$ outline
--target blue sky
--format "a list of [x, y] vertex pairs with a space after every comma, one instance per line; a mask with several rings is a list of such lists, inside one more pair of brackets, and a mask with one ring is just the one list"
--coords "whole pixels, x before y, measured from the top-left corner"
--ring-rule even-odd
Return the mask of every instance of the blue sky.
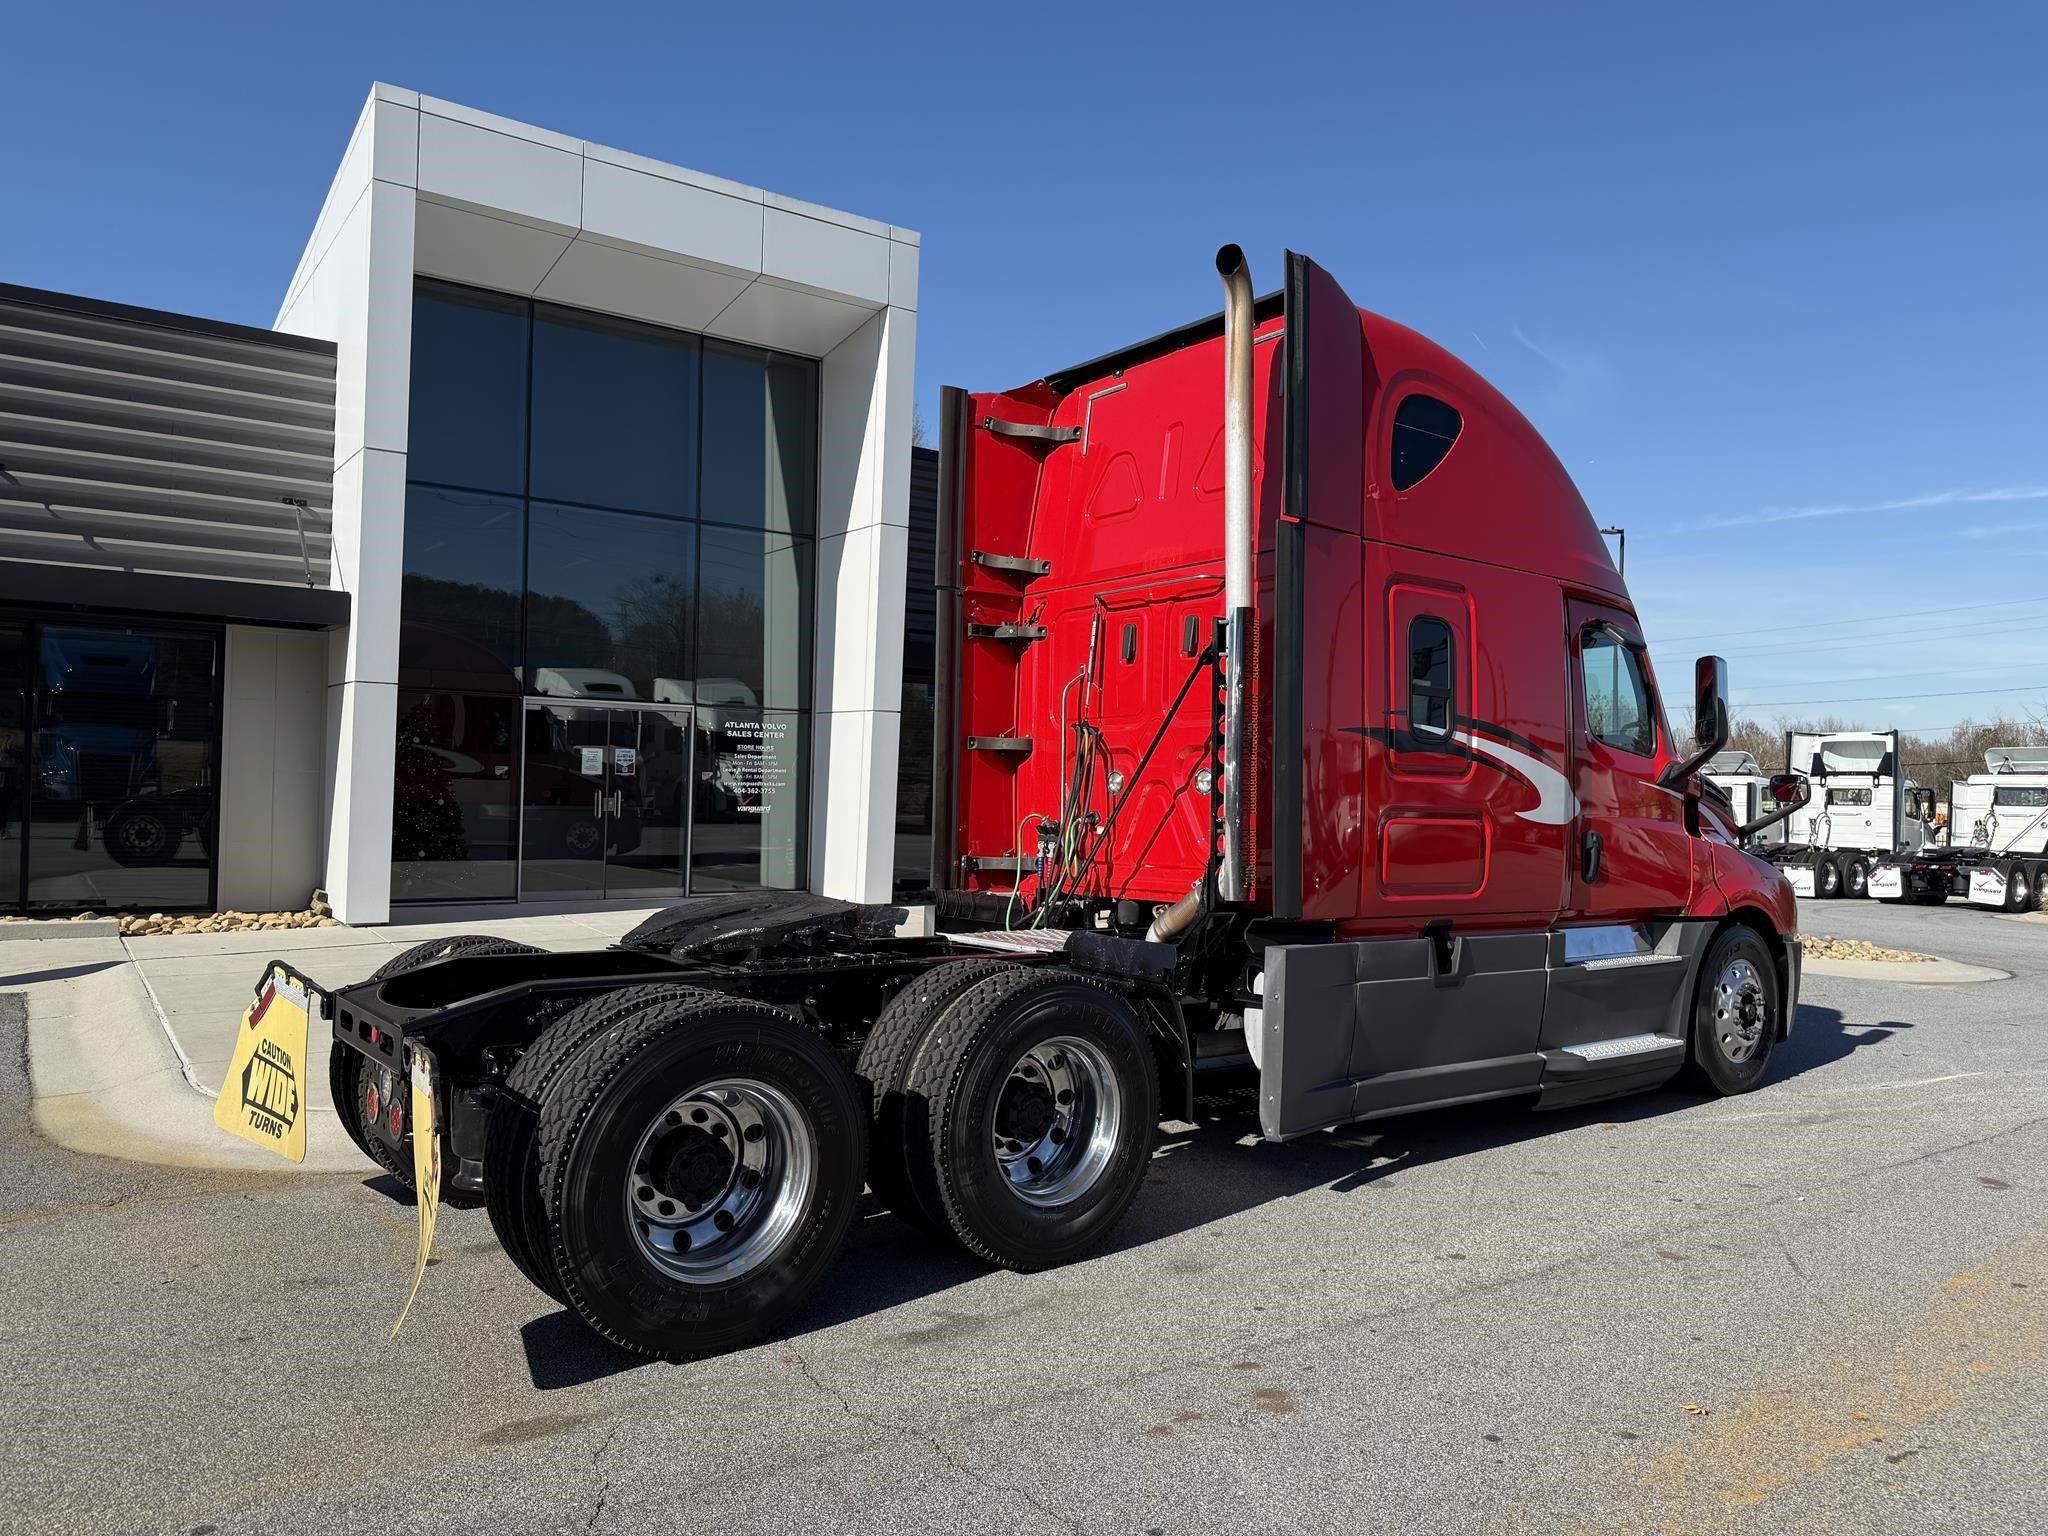
[[1478, 366], [1546, 432], [1600, 518], [1628, 527], [1630, 580], [1669, 684], [1696, 650], [1723, 649], [1751, 712], [1927, 727], [2048, 707], [2048, 204], [2043, 196], [2048, 12], [2020, 3], [1955, 10], [1882, 6], [934, 7], [35, 5], [11, 15], [0, 114], [0, 279], [267, 325], [373, 78], [922, 230], [919, 397], [930, 420], [940, 383], [1005, 386], [1215, 309], [1214, 246], [1239, 240], [1268, 288], [1289, 245], [1317, 257], [1359, 301], [1436, 336]]

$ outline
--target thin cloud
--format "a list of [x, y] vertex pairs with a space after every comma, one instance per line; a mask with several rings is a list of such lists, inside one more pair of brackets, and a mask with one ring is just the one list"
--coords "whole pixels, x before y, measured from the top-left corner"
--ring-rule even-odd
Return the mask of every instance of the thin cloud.
[[1528, 350], [1561, 373], [1569, 372], [1567, 364], [1532, 340], [1517, 323], [1511, 326], [1511, 333], [1514, 339]]
[[2048, 500], [2048, 486], [2009, 486], [1984, 489], [1952, 489], [1915, 496], [1861, 504], [1832, 504], [1770, 509], [1727, 517], [1700, 520], [1688, 525], [1692, 529], [1722, 529], [1961, 505], [2021, 503]]

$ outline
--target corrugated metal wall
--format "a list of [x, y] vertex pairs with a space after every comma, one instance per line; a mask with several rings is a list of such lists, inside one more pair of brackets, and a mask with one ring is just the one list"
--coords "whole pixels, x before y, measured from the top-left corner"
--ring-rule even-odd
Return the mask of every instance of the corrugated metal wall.
[[93, 568], [326, 587], [330, 570], [335, 352], [333, 344], [0, 285], [0, 558]]

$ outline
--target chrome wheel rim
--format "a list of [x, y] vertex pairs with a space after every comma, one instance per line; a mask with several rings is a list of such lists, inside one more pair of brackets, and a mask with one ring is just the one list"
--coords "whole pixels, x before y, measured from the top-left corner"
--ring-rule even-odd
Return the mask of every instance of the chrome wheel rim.
[[675, 1098], [646, 1128], [636, 1146], [624, 1194], [626, 1213], [643, 1255], [661, 1272], [692, 1285], [724, 1283], [752, 1271], [772, 1256], [798, 1222], [818, 1175], [817, 1143], [808, 1120], [788, 1094], [773, 1084], [750, 1078], [730, 1078], [704, 1083]]
[[1768, 1010], [1768, 994], [1762, 977], [1749, 959], [1737, 957], [1725, 966], [1716, 981], [1713, 999], [1713, 1028], [1719, 1050], [1731, 1064], [1743, 1065], [1755, 1055], [1762, 1042]]
[[1123, 1090], [1107, 1056], [1097, 1044], [1075, 1037], [1055, 1036], [1030, 1047], [1015, 1061], [995, 1099], [989, 1130], [997, 1166], [1013, 1196], [1036, 1208], [1059, 1207], [1083, 1196], [1101, 1180], [1116, 1150], [1123, 1120]]

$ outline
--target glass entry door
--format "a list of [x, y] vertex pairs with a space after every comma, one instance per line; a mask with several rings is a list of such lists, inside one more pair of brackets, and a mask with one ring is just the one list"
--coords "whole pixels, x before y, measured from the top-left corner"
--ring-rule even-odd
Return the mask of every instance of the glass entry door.
[[690, 814], [695, 779], [692, 711], [686, 709], [609, 707], [576, 700], [535, 701], [526, 704], [520, 893], [524, 897], [600, 896], [660, 898], [684, 894], [687, 888]]

